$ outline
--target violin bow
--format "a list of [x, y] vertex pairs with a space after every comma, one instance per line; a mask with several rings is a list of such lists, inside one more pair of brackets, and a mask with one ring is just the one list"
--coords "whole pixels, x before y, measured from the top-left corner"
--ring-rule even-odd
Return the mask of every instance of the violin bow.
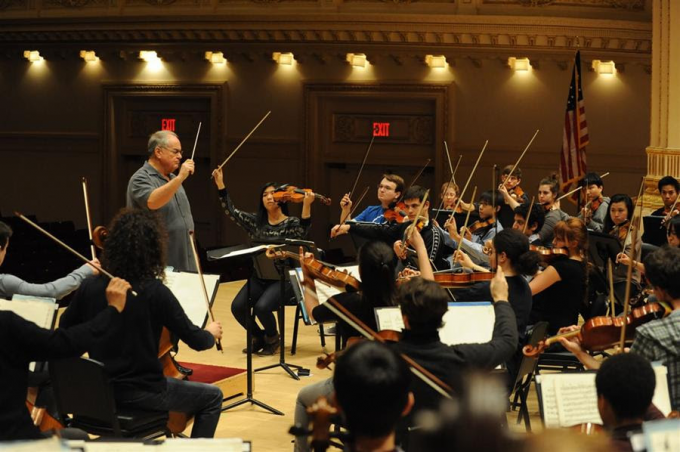
[[667, 215], [661, 223], [660, 228], [667, 227], [669, 221], [672, 217], [672, 214], [674, 210], [675, 210], [678, 203], [678, 200], [680, 200], [680, 196], [678, 196], [673, 204], [670, 209], [668, 214]]
[[[461, 192], [457, 203], [453, 211], [455, 213], [460, 205], [464, 194], [470, 182], [483, 155], [488, 144], [488, 140], [487, 139], [471, 172], [462, 191]], [[473, 201], [474, 203], [474, 198]]]
[[[215, 322], [214, 314], [213, 314], [202, 271], [199, 258], [196, 247], [194, 231], [189, 231], [189, 237], [194, 258], [198, 273], [199, 278], [201, 283], [202, 290], [208, 313], [211, 321]], [[223, 353], [223, 350], [220, 339], [215, 339], [217, 350]]]
[[84, 177], [82, 177], [82, 185], [86, 215], [87, 227], [89, 237], [92, 259], [96, 259], [96, 252], [93, 240], [93, 232], [89, 206], [89, 200], [87, 183], [87, 179]]
[[[460, 155], [456, 167], [451, 172], [451, 177], [449, 181], [446, 186], [446, 190], [442, 194], [440, 204], [437, 210], [437, 215], [442, 208], [444, 201], [444, 195], [445, 193], [451, 185], [451, 184], [455, 184], [455, 175], [460, 164], [462, 159], [462, 155]], [[448, 147], [445, 140], [444, 142], [447, 156], [449, 163], [451, 169], [451, 162], [449, 154]]]
[[199, 136], [201, 130], [202, 122], [199, 122], [199, 124], [192, 152], [191, 156], [191, 160], [193, 161], [196, 149]]
[[535, 196], [532, 196], [532, 198], [529, 209], [527, 214], [527, 218], [525, 219], [525, 223], [523, 227], [522, 232], [524, 234], [527, 228], [528, 223], [530, 222], [530, 218], [534, 204], [535, 200]]
[[264, 121], [271, 113], [270, 109], [264, 116], [255, 126], [243, 139], [238, 145], [232, 152], [217, 169], [221, 169], [233, 156], [248, 139], [259, 127]]
[[369, 186], [366, 186], [366, 187], [359, 198], [357, 202], [355, 203], [353, 208], [343, 220], [341, 221], [340, 226], [344, 225], [352, 216], [352, 215], [360, 204], [367, 193], [369, 189]]
[[430, 163], [431, 159], [428, 158], [424, 166], [417, 173], [408, 187], [400, 197], [400, 200], [403, 199], [404, 194], [412, 187]]
[[[579, 190], [583, 188], [579, 186], [565, 194], [557, 198], [555, 202], [559, 201], [564, 198], [569, 196]], [[608, 172], [599, 177], [602, 178], [603, 178], [609, 175], [610, 173]]]
[[609, 291], [609, 299], [610, 303], [611, 315], [612, 319], [616, 317], [615, 310], [615, 296], [613, 282], [613, 263], [610, 257], [607, 262], [608, 264]]
[[375, 134], [373, 134], [370, 142], [365, 153], [363, 160], [351, 190], [349, 194], [350, 199], [355, 190], [363, 170], [367, 160], [369, 154], [373, 144], [375, 138]]
[[538, 128], [535, 133], [531, 139], [518, 159], [512, 168], [510, 172], [506, 177], [506, 181], [507, 180], [511, 177], [518, 166], [520, 162], [528, 150], [535, 139], [539, 132]]
[[[21, 219], [45, 235], [82, 260], [87, 264], [94, 268], [111, 279], [116, 277], [104, 269], [100, 266], [93, 263], [87, 258], [71, 247], [59, 239], [19, 212], [15, 211], [14, 214]], [[135, 296], [139, 295], [133, 290], [129, 291]]]
[[[623, 250], [621, 250], [625, 252], [625, 247], [632, 230], [633, 226], [633, 222], [636, 218], [636, 215], [639, 203], [642, 198], [642, 191], [644, 187], [644, 182], [645, 178], [643, 176], [643, 181], [642, 181], [634, 207], [633, 212], [630, 216], [629, 227], [624, 240], [622, 244]], [[631, 259], [633, 259], [632, 254], [634, 254], [634, 244], [635, 243], [631, 242]], [[632, 261], [631, 266], [632, 268]]]
[[410, 240], [412, 234], [420, 218], [425, 205], [428, 200], [429, 190], [427, 190], [424, 195], [421, 203], [414, 219], [405, 230], [402, 244], [404, 249], [406, 248], [408, 240]]

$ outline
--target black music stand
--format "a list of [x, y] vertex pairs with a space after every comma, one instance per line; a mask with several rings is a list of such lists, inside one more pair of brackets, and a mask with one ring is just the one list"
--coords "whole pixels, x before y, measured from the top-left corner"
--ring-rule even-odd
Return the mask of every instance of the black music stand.
[[256, 259], [260, 256], [264, 257], [265, 248], [255, 248], [248, 250], [248, 246], [242, 245], [232, 247], [224, 248], [208, 252], [208, 260], [230, 259], [229, 254], [239, 250], [242, 253], [230, 256], [233, 259], [242, 259], [251, 262], [251, 267], [253, 270], [248, 278], [246, 283], [247, 291], [248, 307], [249, 311], [246, 317], [246, 332], [247, 344], [246, 348], [247, 372], [247, 390], [245, 398], [224, 407], [220, 410], [223, 412], [246, 403], [254, 404], [277, 415], [284, 415], [284, 413], [258, 400], [253, 397], [253, 387], [252, 342], [252, 338], [251, 323], [253, 319], [252, 306], [250, 302], [251, 285], [250, 280], [254, 272], [257, 272]]
[[662, 246], [667, 243], [667, 230], [663, 223], [665, 217], [661, 216], [651, 216], [644, 216], [643, 221], [644, 227], [643, 242], [657, 246]]
[[588, 252], [588, 259], [593, 263], [594, 273], [598, 279], [602, 288], [604, 288], [604, 293], [609, 297], [609, 289], [608, 278], [606, 271], [607, 261], [611, 260], [612, 264], [615, 264], [617, 255], [622, 252], [622, 247], [617, 237], [608, 234], [592, 231], [588, 231], [588, 238], [589, 243]]
[[[309, 374], [309, 370], [301, 366], [285, 362], [285, 308], [287, 271], [294, 267], [289, 263], [289, 259], [281, 260], [279, 265], [274, 261], [261, 254], [255, 260], [255, 267], [258, 272], [258, 276], [266, 280], [280, 280], [280, 303], [278, 311], [279, 341], [280, 341], [279, 362], [274, 364], [255, 369], [254, 372], [257, 372], [281, 366], [294, 380], [300, 380], [299, 373]], [[288, 251], [298, 255], [300, 246], [304, 248], [305, 252], [310, 252], [318, 256], [318, 250], [313, 242], [303, 240], [287, 239], [278, 239], [270, 241], [263, 241], [253, 242], [258, 244], [279, 245], [285, 245], [279, 248], [281, 251]], [[297, 369], [298, 373], [294, 372], [291, 368]]]

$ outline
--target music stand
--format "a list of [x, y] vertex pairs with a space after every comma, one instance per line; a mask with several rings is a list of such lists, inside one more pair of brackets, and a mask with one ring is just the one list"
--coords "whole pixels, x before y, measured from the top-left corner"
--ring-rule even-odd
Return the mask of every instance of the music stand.
[[662, 222], [665, 217], [661, 216], [644, 216], [643, 221], [644, 227], [643, 242], [657, 246], [662, 246], [667, 243], [667, 230], [662, 223]]
[[609, 297], [609, 291], [608, 278], [605, 273], [608, 259], [612, 261], [612, 266], [616, 261], [617, 255], [623, 251], [620, 243], [617, 238], [611, 235], [593, 231], [588, 231], [588, 238], [589, 243], [588, 252], [588, 258], [594, 265], [594, 273], [597, 277], [601, 285], [604, 289], [604, 293]]
[[235, 260], [238, 259], [251, 262], [251, 275], [248, 277], [246, 285], [248, 304], [248, 314], [246, 317], [246, 340], [247, 338], [246, 355], [247, 367], [246, 371], [247, 385], [246, 397], [236, 402], [232, 403], [221, 409], [222, 412], [226, 411], [246, 403], [254, 404], [277, 415], [284, 415], [284, 413], [258, 400], [253, 397], [253, 379], [252, 350], [252, 339], [251, 322], [253, 321], [252, 306], [250, 302], [251, 294], [251, 285], [250, 280], [256, 269], [255, 263], [257, 256], [264, 256], [265, 247], [260, 247], [248, 248], [242, 244], [238, 246], [225, 248], [210, 251], [208, 254], [208, 260], [231, 259]]
[[[435, 219], [442, 229], [444, 225], [453, 212], [452, 210], [440, 209], [433, 209], [432, 211], [431, 218]], [[464, 225], [467, 214], [465, 210], [464, 212], [454, 214], [454, 218], [458, 227], [460, 228]], [[479, 220], [479, 216], [478, 209], [470, 212], [469, 224], [471, 224], [478, 220]]]
[[[294, 265], [290, 265], [289, 259], [281, 260], [278, 266], [274, 260], [270, 259], [263, 255], [258, 255], [255, 260], [255, 266], [259, 278], [267, 280], [279, 280], [280, 284], [280, 301], [278, 313], [279, 335], [280, 346], [279, 355], [279, 362], [274, 364], [255, 369], [254, 372], [266, 370], [281, 366], [294, 380], [300, 380], [299, 373], [310, 373], [304, 367], [286, 362], [285, 357], [285, 287], [288, 269], [292, 269]], [[313, 242], [304, 240], [286, 239], [277, 239], [270, 241], [258, 241], [253, 243], [272, 245], [284, 245], [280, 249], [284, 251], [288, 251], [297, 255], [301, 246], [307, 252], [311, 252], [318, 257], [318, 251]], [[294, 372], [291, 368], [297, 369], [298, 373]]]

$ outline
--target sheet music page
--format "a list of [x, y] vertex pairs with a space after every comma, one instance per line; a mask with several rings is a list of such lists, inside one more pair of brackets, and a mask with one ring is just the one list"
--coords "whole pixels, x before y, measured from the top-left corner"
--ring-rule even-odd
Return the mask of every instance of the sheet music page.
[[18, 315], [42, 328], [51, 329], [54, 316], [58, 307], [57, 303], [48, 303], [42, 300], [20, 299], [22, 300], [0, 300], [0, 310], [11, 311]]
[[670, 392], [669, 391], [667, 374], [668, 372], [667, 367], [658, 362], [653, 362], [652, 366], [654, 370], [656, 378], [656, 386], [652, 401], [657, 408], [666, 416], [671, 412]]
[[[171, 290], [184, 310], [189, 319], [197, 326], [202, 328], [205, 323], [208, 310], [205, 303], [203, 291], [199, 277], [197, 273], [173, 272], [166, 272], [166, 280], [164, 284]], [[203, 274], [206, 288], [208, 293], [208, 297], [212, 300], [215, 289], [219, 283], [220, 275]]]
[[31, 440], [4, 442], [0, 443], [0, 449], [4, 452], [33, 452], [37, 451], [46, 452], [58, 451], [60, 452], [69, 450], [69, 448], [65, 447], [59, 439], [55, 436], [48, 439]]
[[595, 373], [580, 373], [576, 374], [561, 374], [556, 377], [554, 382], [555, 386], [555, 393], [558, 409], [560, 427], [567, 427], [588, 422], [602, 424], [602, 420], [597, 407], [597, 395], [595, 385]]
[[677, 452], [680, 448], [680, 419], [663, 419], [644, 423], [642, 424], [646, 448], [647, 452]]
[[490, 341], [492, 337], [495, 320], [495, 314], [493, 306], [490, 302], [459, 302], [457, 303], [449, 303], [448, 309], [443, 318], [444, 325], [439, 331], [441, 341], [448, 345], [454, 345], [468, 343], [485, 343]]
[[229, 257], [233, 257], [241, 255], [249, 254], [261, 250], [265, 250], [269, 248], [277, 248], [285, 245], [267, 244], [260, 245], [244, 249], [233, 251], [225, 254], [214, 259], [219, 259]]
[[546, 428], [559, 428], [560, 424], [555, 392], [554, 379], [550, 378], [550, 374], [542, 374], [535, 377], [537, 383], [540, 383], [542, 399], [542, 405], [544, 424]]
[[402, 313], [399, 307], [395, 306], [396, 307], [388, 307], [376, 308], [374, 309], [376, 317], [378, 331], [388, 330], [395, 331], [403, 331], [405, 327], [403, 321]]
[[[334, 287], [328, 285], [324, 282], [317, 279], [315, 282], [319, 303], [321, 304], [325, 303], [327, 299], [339, 293], [342, 293], [342, 291]], [[354, 277], [360, 281], [358, 265], [352, 266], [337, 266], [335, 270], [347, 271], [350, 275]]]

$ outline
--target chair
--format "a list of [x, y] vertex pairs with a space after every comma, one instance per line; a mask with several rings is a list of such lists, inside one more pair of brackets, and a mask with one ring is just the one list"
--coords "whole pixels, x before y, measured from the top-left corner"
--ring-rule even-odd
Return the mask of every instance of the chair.
[[[299, 330], [299, 321], [303, 319], [302, 309], [296, 297], [292, 297], [287, 304], [288, 306], [297, 305], [296, 310], [294, 323], [293, 336], [291, 348], [290, 352], [291, 356], [296, 354], [298, 332]], [[322, 347], [326, 347], [326, 337], [323, 324], [319, 323], [318, 326], [319, 326], [320, 342]], [[339, 347], [339, 336], [340, 335], [336, 334], [336, 352]]]
[[[536, 368], [539, 360], [538, 357], [529, 357], [522, 355], [522, 357], [512, 389], [510, 409], [512, 411], [519, 407], [518, 415], [516, 423], [519, 424], [523, 420], [527, 431], [531, 431], [531, 426], [527, 403], [528, 395]], [[548, 322], [540, 322], [535, 324], [530, 336], [524, 345], [529, 345], [536, 346], [539, 341], [543, 340], [546, 334], [548, 326]]]
[[[117, 409], [112, 388], [102, 363], [91, 359], [80, 358], [49, 361], [49, 370], [60, 420], [66, 426], [81, 429], [91, 434], [103, 437], [154, 438], [167, 435], [168, 412], [139, 410], [135, 409]], [[66, 414], [72, 414], [72, 419], [68, 423]]]

